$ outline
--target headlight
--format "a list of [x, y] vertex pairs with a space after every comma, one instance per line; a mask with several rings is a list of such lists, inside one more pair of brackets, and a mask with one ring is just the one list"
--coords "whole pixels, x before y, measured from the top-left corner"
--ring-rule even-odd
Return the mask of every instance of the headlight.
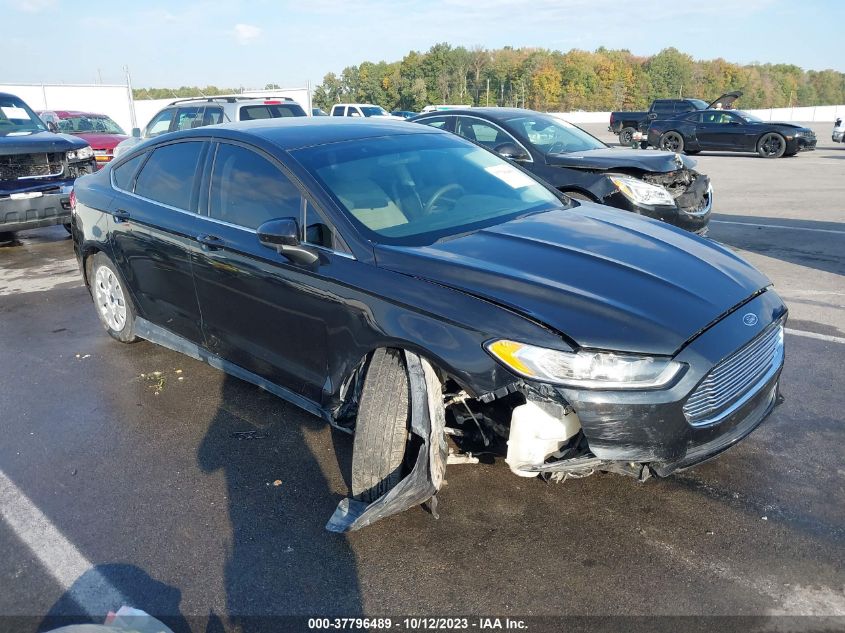
[[519, 375], [540, 381], [569, 386], [602, 389], [635, 389], [658, 388], [665, 386], [679, 373], [684, 364], [666, 358], [621, 354], [610, 352], [581, 351], [574, 353], [542, 348], [507, 340], [496, 340], [486, 345], [487, 351], [506, 366]]
[[669, 192], [664, 188], [660, 186], [650, 184], [636, 178], [623, 176], [610, 176], [610, 179], [622, 194], [635, 203], [649, 205], [675, 205], [674, 200]]
[[67, 152], [67, 160], [83, 160], [91, 158], [94, 154], [92, 149], [90, 146], [86, 146], [78, 150], [72, 150]]

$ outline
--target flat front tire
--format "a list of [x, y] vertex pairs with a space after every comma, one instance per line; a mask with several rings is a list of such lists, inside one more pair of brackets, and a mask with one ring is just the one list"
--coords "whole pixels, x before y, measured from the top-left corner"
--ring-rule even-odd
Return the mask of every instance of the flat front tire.
[[114, 265], [104, 253], [97, 253], [92, 257], [88, 279], [89, 284], [99, 320], [110, 336], [121, 342], [130, 343], [138, 339], [135, 333], [134, 324], [136, 312], [121, 276]]
[[408, 376], [402, 351], [394, 349], [380, 349], [375, 351], [370, 361], [362, 389], [355, 431], [352, 464], [352, 493], [356, 499], [369, 503], [381, 497], [398, 484], [404, 474], [403, 469], [405, 453], [409, 438], [410, 412], [410, 393]]

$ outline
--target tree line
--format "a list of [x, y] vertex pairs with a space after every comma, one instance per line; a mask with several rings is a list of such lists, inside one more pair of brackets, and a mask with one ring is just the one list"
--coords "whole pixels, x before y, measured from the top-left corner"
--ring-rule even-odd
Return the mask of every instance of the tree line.
[[652, 56], [635, 56], [630, 51], [601, 48], [593, 52], [573, 50], [566, 53], [538, 48], [505, 48], [490, 50], [480, 47], [468, 48], [441, 43], [424, 52], [413, 51], [397, 62], [366, 62], [345, 68], [340, 75], [328, 72], [314, 93], [314, 104], [325, 109], [338, 102], [366, 102], [380, 105], [386, 108], [418, 111], [427, 104], [450, 104], [519, 106], [548, 111], [645, 109], [653, 99], [688, 96], [711, 100], [728, 91], [742, 90], [744, 95], [738, 105], [744, 108], [762, 108], [845, 103], [845, 73], [830, 70], [807, 71], [790, 64], [736, 64], [722, 59], [696, 60], [674, 48], [667, 48]]
[[[742, 90], [744, 95], [737, 105], [743, 108], [761, 108], [845, 104], [845, 74], [834, 70], [808, 71], [791, 64], [736, 64], [723, 59], [697, 60], [674, 48], [667, 48], [652, 56], [636, 56], [629, 51], [600, 48], [593, 52], [574, 50], [565, 53], [545, 49], [504, 47], [500, 49], [454, 47], [446, 43], [438, 43], [425, 52], [410, 51], [400, 62], [365, 62], [345, 68], [340, 74], [327, 73], [313, 95], [313, 105], [328, 110], [333, 104], [341, 102], [364, 102], [380, 105], [389, 110], [420, 110], [428, 104], [450, 104], [516, 106], [549, 111], [646, 109], [653, 99], [686, 96], [712, 100], [727, 91]], [[242, 92], [242, 88], [209, 87], [143, 88], [133, 90], [135, 99], [177, 98]], [[281, 88], [276, 84], [265, 84], [265, 89]]]

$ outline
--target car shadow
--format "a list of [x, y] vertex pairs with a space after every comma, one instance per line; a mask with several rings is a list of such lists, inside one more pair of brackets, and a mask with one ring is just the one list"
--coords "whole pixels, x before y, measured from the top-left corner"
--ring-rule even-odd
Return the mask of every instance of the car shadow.
[[770, 217], [715, 214], [711, 217], [710, 237], [724, 244], [802, 266], [845, 276], [845, 261], [842, 257], [842, 243], [845, 236], [845, 222], [836, 222]]
[[[362, 613], [356, 561], [345, 536], [327, 532], [324, 526], [344, 493], [334, 492], [342, 486], [336, 481], [333, 489], [320, 463], [309, 447], [309, 435], [327, 432], [325, 423], [272, 395], [227, 374], [222, 382], [220, 404], [199, 447], [197, 458], [200, 469], [207, 474], [222, 472], [225, 478], [231, 531], [224, 580], [229, 625], [245, 632], [287, 630], [288, 624], [278, 616], [356, 616]], [[335, 437], [336, 451], [350, 453], [351, 441]]]

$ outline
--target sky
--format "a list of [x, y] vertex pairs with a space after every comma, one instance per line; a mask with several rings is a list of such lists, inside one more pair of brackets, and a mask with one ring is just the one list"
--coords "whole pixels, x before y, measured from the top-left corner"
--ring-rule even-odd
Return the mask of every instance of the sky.
[[130, 67], [133, 87], [177, 87], [183, 85], [259, 88], [270, 82], [288, 88], [320, 83], [324, 75], [364, 61], [397, 61], [411, 50], [423, 51], [439, 41], [469, 47], [540, 47], [564, 51], [572, 49], [625, 48], [638, 55], [649, 55], [672, 45], [698, 59], [724, 58], [734, 62], [790, 63], [816, 70], [831, 68], [845, 72], [845, 0], [299, 0], [293, 3], [286, 0], [206, 0], [129, 2], [122, 0], [0, 0], [0, 83], [123, 83], [123, 65]]

